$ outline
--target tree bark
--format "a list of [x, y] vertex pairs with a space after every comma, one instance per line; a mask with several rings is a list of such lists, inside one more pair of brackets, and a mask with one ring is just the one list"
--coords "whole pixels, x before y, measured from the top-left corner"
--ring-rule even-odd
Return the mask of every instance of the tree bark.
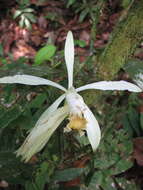
[[127, 17], [115, 26], [115, 30], [113, 32], [109, 42], [107, 46], [102, 54], [98, 59], [98, 73], [99, 79], [106, 80], [110, 80], [114, 79], [119, 70], [121, 69], [128, 59], [130, 57], [131, 57], [135, 50], [137, 46], [141, 41], [143, 38], [143, 1], [141, 0], [135, 0], [128, 12]]

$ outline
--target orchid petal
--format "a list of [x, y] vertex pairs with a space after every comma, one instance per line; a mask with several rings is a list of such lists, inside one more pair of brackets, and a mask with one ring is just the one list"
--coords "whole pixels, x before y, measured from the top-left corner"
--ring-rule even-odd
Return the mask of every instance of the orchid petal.
[[71, 89], [71, 90], [66, 96], [67, 105], [69, 106], [69, 113], [73, 115], [75, 115], [81, 117], [83, 116], [85, 119], [87, 123], [86, 124], [86, 128], [88, 138], [93, 150], [94, 151], [95, 151], [99, 144], [101, 136], [100, 128], [96, 119], [93, 114], [88, 107], [84, 102], [83, 98], [77, 93], [76, 93], [74, 89]]
[[102, 82], [97, 82], [85, 85], [85, 86], [80, 87], [76, 89], [77, 92], [90, 89], [106, 90], [127, 90], [133, 92], [140, 92], [142, 91], [141, 88], [140, 88], [136, 85], [129, 82], [123, 81], [100, 81]]
[[19, 84], [34, 85], [49, 85], [60, 89], [64, 91], [66, 91], [66, 89], [57, 83], [55, 82], [53, 82], [49, 80], [42, 78], [30, 75], [16, 75], [12, 76], [8, 76], [0, 78], [0, 83], [10, 83], [8, 84], [15, 83]]
[[47, 143], [51, 136], [63, 120], [67, 117], [68, 113], [68, 108], [69, 107], [66, 106], [62, 107], [53, 112], [53, 113], [50, 118], [48, 117], [46, 122], [41, 125], [36, 126], [36, 130], [35, 131], [35, 126], [28, 136], [21, 147], [16, 151], [17, 156], [22, 156], [22, 159], [26, 162], [36, 153], [40, 151], [45, 145]]
[[47, 107], [49, 108], [45, 110], [45, 111], [40, 117], [37, 122], [35, 126], [41, 125], [41, 124], [45, 123], [48, 117], [50, 117], [53, 112], [57, 109], [60, 104], [64, 99], [65, 98], [65, 94], [61, 95], [50, 107]]
[[65, 59], [67, 68], [68, 76], [68, 87], [69, 89], [72, 85], [73, 87], [73, 74], [74, 58], [74, 45], [73, 36], [71, 31], [69, 31], [67, 35], [66, 41], [65, 44]]
[[101, 133], [99, 125], [95, 117], [91, 111], [86, 104], [86, 107], [83, 112], [84, 116], [84, 117], [86, 120], [87, 121], [86, 128], [88, 138], [94, 152], [96, 150], [100, 142], [101, 137]]

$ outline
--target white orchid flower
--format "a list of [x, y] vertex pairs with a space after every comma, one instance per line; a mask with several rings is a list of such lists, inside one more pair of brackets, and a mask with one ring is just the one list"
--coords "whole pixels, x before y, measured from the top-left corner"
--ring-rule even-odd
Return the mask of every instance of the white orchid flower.
[[[95, 117], [91, 111], [85, 103], [83, 99], [77, 92], [90, 89], [109, 90], [126, 90], [134, 92], [141, 92], [141, 89], [137, 86], [129, 82], [123, 81], [104, 81], [92, 83], [75, 89], [73, 85], [73, 78], [74, 56], [74, 47], [73, 36], [70, 30], [67, 35], [65, 46], [65, 59], [67, 68], [68, 76], [68, 89], [66, 89], [59, 84], [56, 83], [49, 80], [34, 76], [28, 75], [21, 75], [9, 76], [0, 78], [0, 83], [17, 83], [29, 85], [49, 85], [58, 88], [65, 93], [59, 97], [41, 116], [37, 122], [35, 126], [31, 131], [22, 145], [16, 152], [18, 156], [22, 156], [22, 159], [26, 162], [36, 153], [40, 151], [45, 145], [47, 143], [51, 136], [63, 120], [68, 117], [69, 122], [65, 128], [65, 131], [75, 130], [81, 134], [85, 130], [93, 151], [95, 151], [99, 144], [101, 136], [100, 128], [98, 123]], [[65, 98], [66, 104], [62, 107], [58, 108], [60, 104]]]

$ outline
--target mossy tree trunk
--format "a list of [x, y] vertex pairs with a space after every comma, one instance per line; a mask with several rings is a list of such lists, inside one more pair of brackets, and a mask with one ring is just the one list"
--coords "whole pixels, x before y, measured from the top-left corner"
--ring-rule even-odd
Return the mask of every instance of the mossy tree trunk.
[[[101, 55], [97, 58], [96, 67], [98, 66], [97, 74], [98, 76], [98, 80], [111, 80], [115, 79], [116, 76], [119, 71], [133, 54], [136, 48], [140, 43], [143, 38], [143, 0], [135, 0], [134, 2], [128, 11], [126, 15], [126, 17], [115, 26], [115, 29], [112, 34], [109, 42], [107, 46]], [[102, 92], [100, 91], [95, 92], [95, 90], [90, 90], [90, 93], [85, 91], [83, 94], [86, 103], [90, 105], [97, 104], [102, 98]]]
[[114, 30], [109, 42], [107, 46], [102, 54], [98, 59], [98, 69], [99, 79], [106, 80], [112, 80], [123, 66], [131, 55], [134, 53], [136, 46], [140, 43], [143, 38], [143, 1], [141, 0], [135, 0], [128, 12], [125, 19], [116, 25]]

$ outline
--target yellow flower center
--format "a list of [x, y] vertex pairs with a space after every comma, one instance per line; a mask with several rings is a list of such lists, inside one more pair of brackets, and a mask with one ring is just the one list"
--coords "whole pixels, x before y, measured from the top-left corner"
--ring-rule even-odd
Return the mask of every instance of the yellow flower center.
[[86, 127], [87, 120], [86, 122], [85, 118], [76, 116], [72, 116], [69, 118], [69, 122], [67, 126], [67, 127], [75, 130], [84, 130]]

